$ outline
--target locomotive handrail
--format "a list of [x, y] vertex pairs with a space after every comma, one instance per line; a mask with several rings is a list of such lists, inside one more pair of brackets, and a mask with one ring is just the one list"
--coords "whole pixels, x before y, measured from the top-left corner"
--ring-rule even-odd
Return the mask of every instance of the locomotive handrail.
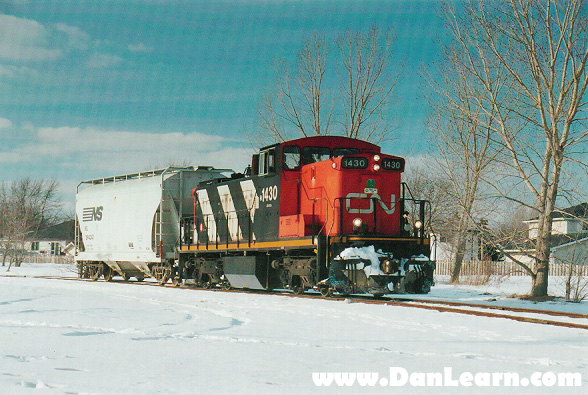
[[[235, 214], [237, 221], [237, 228], [236, 239], [232, 241], [236, 242], [238, 248], [243, 240], [247, 240], [248, 247], [251, 247], [252, 243], [252, 235], [251, 220], [244, 221], [247, 225], [247, 229], [245, 233], [242, 228], [244, 213], [248, 219], [249, 218], [252, 210], [249, 209], [245, 210], [236, 210], [223, 213], [222, 218], [218, 215], [214, 213], [208, 214], [202, 214], [202, 221], [197, 217], [188, 217], [193, 221], [192, 232], [196, 232], [196, 237], [192, 237], [192, 243], [198, 247], [201, 245], [201, 234], [203, 234], [206, 241], [204, 245], [208, 250], [212, 241], [218, 250], [220, 244], [224, 243], [228, 249], [231, 239], [229, 222], [231, 214]], [[208, 225], [211, 218], [217, 224], [214, 239], [213, 241], [210, 240], [209, 229]], [[223, 242], [218, 230], [222, 228], [225, 232], [226, 240]], [[201, 223], [204, 227], [203, 230], [200, 230]], [[247, 235], [243, 239], [239, 236], [244, 236]], [[226, 223], [222, 224], [223, 219]]]
[[360, 200], [370, 200], [373, 207], [373, 228], [371, 232], [373, 234], [377, 234], [377, 212], [376, 205], [379, 199], [375, 197], [368, 197], [364, 196], [364, 197], [359, 196], [357, 197], [341, 197], [335, 198], [335, 201], [339, 201], [339, 225], [340, 231], [339, 235], [343, 235], [343, 216], [344, 212], [343, 205], [344, 207], [343, 201], [355, 199]]

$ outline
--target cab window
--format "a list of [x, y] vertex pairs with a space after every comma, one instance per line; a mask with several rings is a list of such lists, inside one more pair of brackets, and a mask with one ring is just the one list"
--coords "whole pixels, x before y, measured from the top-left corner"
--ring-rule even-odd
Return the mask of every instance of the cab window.
[[334, 148], [333, 151], [333, 157], [339, 157], [349, 155], [353, 155], [360, 154], [360, 150], [357, 148]]
[[304, 147], [302, 153], [302, 158], [303, 164], [308, 164], [322, 161], [330, 158], [330, 149], [326, 147]]
[[300, 147], [293, 145], [283, 146], [283, 170], [295, 170], [299, 169], [301, 160], [300, 155]]
[[260, 175], [270, 174], [275, 172], [275, 152], [274, 149], [260, 152], [259, 156], [258, 173]]

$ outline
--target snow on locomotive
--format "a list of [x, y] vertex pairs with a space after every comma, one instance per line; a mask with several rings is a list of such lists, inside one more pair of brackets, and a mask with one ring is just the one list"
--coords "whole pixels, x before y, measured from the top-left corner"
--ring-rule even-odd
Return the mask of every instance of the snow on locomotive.
[[[202, 182], [193, 191], [193, 215], [182, 219], [179, 258], [169, 269], [169, 276], [175, 278], [176, 282], [193, 283], [204, 286], [223, 285], [239, 288], [262, 289], [290, 289], [296, 292], [315, 289], [326, 295], [338, 292], [343, 294], [366, 293], [377, 295], [393, 292], [427, 293], [433, 283], [434, 262], [429, 259], [430, 247], [424, 232], [427, 202], [409, 198], [400, 177], [404, 167], [404, 158], [382, 154], [379, 146], [352, 138], [329, 136], [315, 136], [272, 145], [261, 149], [253, 158], [250, 174]], [[414, 225], [408, 222], [415, 212]]]

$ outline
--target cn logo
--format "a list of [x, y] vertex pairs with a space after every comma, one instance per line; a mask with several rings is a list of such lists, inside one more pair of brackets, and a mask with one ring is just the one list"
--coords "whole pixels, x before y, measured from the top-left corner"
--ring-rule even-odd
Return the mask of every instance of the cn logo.
[[393, 193], [391, 196], [390, 203], [390, 207], [387, 207], [378, 194], [372, 194], [369, 197], [370, 207], [365, 209], [357, 208], [351, 208], [351, 201], [353, 198], [358, 199], [364, 199], [368, 198], [368, 195], [363, 193], [349, 193], [346, 197], [346, 206], [347, 212], [351, 213], [364, 214], [373, 213], [374, 209], [374, 199], [376, 199], [383, 210], [387, 214], [393, 214], [395, 210], [395, 196]]
[[83, 208], [83, 213], [82, 217], [83, 217], [82, 221], [84, 222], [95, 221], [100, 221], [102, 220], [103, 212], [103, 206], [98, 206], [96, 207], [89, 207]]

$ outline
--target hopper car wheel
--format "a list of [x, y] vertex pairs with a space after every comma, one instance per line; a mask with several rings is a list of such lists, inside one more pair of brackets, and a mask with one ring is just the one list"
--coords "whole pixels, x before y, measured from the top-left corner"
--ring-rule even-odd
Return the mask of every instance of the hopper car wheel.
[[155, 276], [157, 281], [159, 285], [165, 285], [168, 281], [170, 277], [169, 275], [169, 271], [166, 269], [161, 270], [163, 271], [156, 271]]
[[109, 266], [105, 265], [103, 267], [103, 274], [105, 281], [111, 281], [113, 277], [113, 273], [111, 268]]
[[102, 274], [103, 270], [101, 266], [100, 267], [92, 266], [90, 270], [90, 277], [93, 281], [97, 281], [100, 277]]
[[179, 276], [174, 276], [172, 279], [172, 285], [176, 287], [179, 287], [181, 284], [181, 278], [180, 280]]
[[136, 277], [137, 282], [141, 282], [144, 281], [144, 277], [140, 276], [136, 276], [135, 279]]
[[168, 281], [169, 280], [169, 276], [165, 274], [158, 279], [158, 284], [161, 285], [165, 285]]
[[122, 276], [123, 281], [128, 281], [130, 277], [127, 273], [123, 273]]
[[320, 292], [323, 297], [332, 297], [333, 295], [333, 289], [329, 287], [327, 288], [322, 288], [321, 287]]

